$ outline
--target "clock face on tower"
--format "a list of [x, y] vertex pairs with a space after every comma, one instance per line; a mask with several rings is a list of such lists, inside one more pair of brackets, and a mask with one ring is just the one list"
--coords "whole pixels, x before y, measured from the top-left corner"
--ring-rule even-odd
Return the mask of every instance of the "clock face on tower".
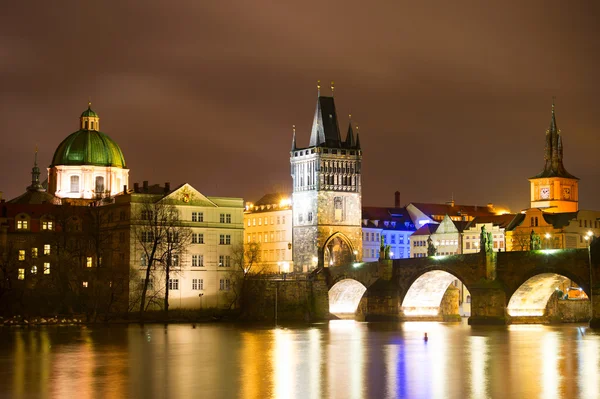
[[563, 195], [564, 199], [568, 199], [567, 200], [571, 198], [571, 188], [569, 187], [563, 187]]
[[548, 187], [544, 187], [540, 189], [540, 198], [543, 199], [549, 199], [550, 195], [550, 190]]

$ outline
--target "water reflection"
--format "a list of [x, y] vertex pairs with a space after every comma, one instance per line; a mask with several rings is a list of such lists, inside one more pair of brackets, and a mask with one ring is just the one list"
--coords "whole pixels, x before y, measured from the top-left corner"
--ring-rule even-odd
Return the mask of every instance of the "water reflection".
[[[404, 398], [572, 397], [593, 398], [600, 394], [600, 336], [591, 330], [569, 325], [557, 327], [551, 326], [470, 327], [464, 324], [422, 323], [365, 323], [343, 320], [329, 323], [282, 328], [223, 325], [204, 325], [194, 329], [189, 325], [95, 328], [0, 329], [0, 397], [108, 397], [178, 398], [183, 397], [232, 398]], [[429, 334], [429, 342], [422, 340], [425, 332]]]

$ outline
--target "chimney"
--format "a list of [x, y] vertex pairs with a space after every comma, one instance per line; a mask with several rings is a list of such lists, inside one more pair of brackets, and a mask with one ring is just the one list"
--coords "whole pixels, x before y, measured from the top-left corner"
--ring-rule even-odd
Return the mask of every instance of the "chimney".
[[400, 192], [398, 191], [396, 191], [394, 195], [394, 204], [395, 208], [399, 208], [401, 207], [400, 202]]
[[137, 183], [134, 183], [134, 192], [138, 193], [139, 191], [139, 183], [135, 182]]
[[165, 185], [165, 193], [169, 193], [171, 191], [170, 188], [170, 182], [166, 182]]
[[148, 191], [148, 181], [143, 181], [143, 191], [147, 193]]

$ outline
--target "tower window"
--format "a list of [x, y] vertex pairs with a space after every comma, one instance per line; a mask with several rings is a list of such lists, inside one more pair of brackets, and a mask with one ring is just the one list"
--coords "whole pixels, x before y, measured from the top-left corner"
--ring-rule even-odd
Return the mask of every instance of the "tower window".
[[70, 191], [73, 192], [79, 192], [79, 176], [71, 176], [70, 179]]
[[87, 130], [88, 130], [88, 123], [87, 119], [84, 123], [84, 129]]
[[104, 191], [104, 177], [100, 176], [97, 176], [95, 180], [95, 192], [98, 193], [103, 193]]
[[339, 222], [343, 220], [343, 199], [340, 197], [335, 197], [334, 200], [334, 218], [336, 222]]

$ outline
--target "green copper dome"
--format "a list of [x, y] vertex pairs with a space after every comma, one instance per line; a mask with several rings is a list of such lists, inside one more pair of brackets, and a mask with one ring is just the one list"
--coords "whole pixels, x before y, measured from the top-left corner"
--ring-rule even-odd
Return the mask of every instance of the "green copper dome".
[[84, 111], [81, 115], [81, 117], [92, 117], [97, 118], [98, 116], [91, 108], [91, 104], [89, 104], [88, 107], [88, 109]]
[[82, 129], [68, 136], [58, 147], [53, 157], [52, 163], [51, 167], [58, 165], [89, 165], [126, 168], [125, 160], [122, 152], [119, 146], [109, 137], [105, 134], [99, 131]]

